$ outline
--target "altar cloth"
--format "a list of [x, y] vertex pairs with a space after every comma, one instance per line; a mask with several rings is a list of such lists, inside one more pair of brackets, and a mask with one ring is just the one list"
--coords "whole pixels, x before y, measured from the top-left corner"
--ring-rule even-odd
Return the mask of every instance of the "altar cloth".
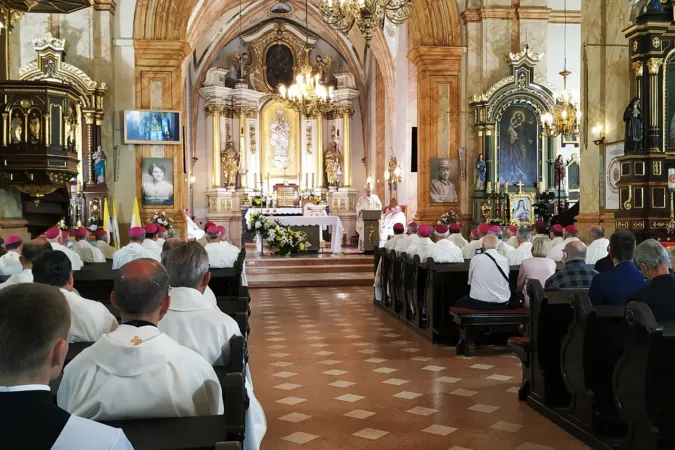
[[343, 224], [338, 216], [289, 216], [285, 217], [275, 217], [281, 224], [289, 226], [321, 226], [322, 228], [328, 226], [332, 227], [331, 242], [331, 252], [334, 254], [340, 254], [342, 251], [342, 241], [344, 230]]

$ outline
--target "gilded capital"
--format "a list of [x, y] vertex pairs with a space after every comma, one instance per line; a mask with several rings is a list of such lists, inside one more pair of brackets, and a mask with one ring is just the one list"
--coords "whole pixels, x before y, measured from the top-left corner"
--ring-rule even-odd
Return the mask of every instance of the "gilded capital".
[[643, 76], [643, 72], [644, 66], [642, 61], [636, 61], [632, 63], [632, 67], [635, 72], [636, 76], [637, 77], [641, 77]]
[[663, 59], [661, 58], [652, 58], [647, 60], [647, 65], [649, 72], [650, 75], [658, 75], [658, 74], [660, 67], [663, 63]]
[[354, 110], [353, 106], [349, 105], [345, 106], [341, 106], [337, 108], [337, 115], [340, 117], [347, 115], [351, 118], [352, 118], [354, 114]]
[[207, 117], [210, 117], [216, 115], [220, 115], [222, 111], [223, 107], [220, 105], [210, 104], [205, 106], [205, 112]]

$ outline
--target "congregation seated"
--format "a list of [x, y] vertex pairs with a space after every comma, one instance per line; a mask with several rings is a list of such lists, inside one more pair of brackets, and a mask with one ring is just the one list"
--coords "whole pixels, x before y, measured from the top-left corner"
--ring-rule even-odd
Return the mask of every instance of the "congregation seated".
[[556, 224], [551, 227], [549, 235], [549, 251], [554, 247], [560, 244], [564, 241], [563, 235], [564, 231], [563, 227], [559, 224]]
[[[529, 280], [538, 280], [543, 287], [547, 280], [556, 273], [556, 263], [547, 258], [548, 248], [548, 240], [539, 238], [535, 240], [531, 247], [531, 253], [532, 257], [522, 260], [518, 274], [517, 285], [517, 291], [524, 293], [524, 302], [525, 306], [529, 307], [529, 297], [527, 293], [527, 288]], [[520, 248], [513, 252], [512, 253], [518, 252]]]
[[51, 244], [41, 240], [32, 240], [22, 245], [22, 253], [20, 258], [23, 270], [20, 273], [12, 275], [4, 282], [0, 284], [0, 289], [2, 289], [15, 284], [24, 283], [33, 283], [33, 278], [32, 269], [33, 265], [33, 261], [43, 253], [52, 250]]
[[595, 263], [594, 268], [598, 273], [602, 273], [610, 270], [614, 267], [614, 263], [610, 254], [608, 252], [607, 256], [604, 257], [599, 260]]
[[[451, 239], [451, 235], [447, 226], [445, 225], [437, 225], [435, 230], [436, 242], [432, 249], [430, 256], [435, 263], [463, 263], [464, 261], [461, 250]], [[426, 261], [420, 258], [421, 263]]]
[[70, 307], [71, 317], [71, 324], [68, 339], [68, 343], [83, 342], [95, 342], [104, 334], [117, 329], [118, 322], [103, 303], [82, 298], [73, 288], [74, 282], [69, 258], [62, 252], [49, 250], [40, 255], [33, 263], [32, 273], [35, 283], [46, 284], [58, 288], [66, 299]]
[[80, 257], [73, 251], [67, 247], [68, 241], [68, 233], [65, 231], [65, 235], [56, 227], [52, 227], [45, 232], [45, 238], [50, 244], [53, 250], [61, 251], [67, 255], [71, 262], [72, 270], [77, 271], [83, 267], [83, 263]]
[[218, 227], [215, 223], [211, 221], [207, 221], [205, 225], [204, 226], [204, 231], [202, 237], [197, 240], [197, 242], [201, 244], [202, 246], [206, 246], [209, 243], [206, 236], [205, 230], [207, 230], [212, 227]]
[[483, 239], [488, 233], [490, 228], [488, 224], [484, 223], [480, 223], [476, 229], [472, 231], [471, 242], [466, 246], [462, 250], [463, 256], [465, 260], [472, 259], [478, 250], [482, 250], [483, 244]]
[[499, 254], [505, 257], [510, 252], [514, 251], [514, 248], [509, 245], [503, 241], [503, 232], [500, 226], [496, 225], [489, 226], [488, 235], [495, 235], [498, 239], [498, 245], [497, 250]]
[[71, 315], [67, 301], [57, 288], [41, 284], [12, 285], [0, 292], [0, 383], [0, 449], [41, 449], [64, 450], [78, 449], [101, 450], [133, 450], [132, 446], [122, 431], [69, 413], [55, 405], [48, 383], [60, 376], [69, 347], [67, 338], [71, 324]]
[[[166, 254], [171, 250], [186, 242], [179, 238], [170, 238], [165, 241], [162, 250], [162, 257]], [[214, 293], [209, 286], [206, 286], [204, 293], [204, 297], [212, 306], [214, 308], [218, 309], [217, 299]]]
[[579, 240], [568, 243], [563, 250], [563, 260], [565, 267], [551, 276], [545, 283], [545, 289], [588, 289], [593, 279], [598, 273], [585, 264], [586, 253], [587, 247]]
[[636, 249], [635, 260], [641, 272], [649, 280], [649, 285], [629, 295], [628, 302], [635, 301], [645, 302], [651, 310], [657, 322], [661, 323], [675, 321], [675, 302], [672, 297], [675, 290], [675, 276], [670, 271], [671, 265], [668, 253], [660, 243], [653, 239], [649, 239], [638, 245]]
[[[212, 366], [221, 366], [229, 364], [230, 360], [229, 342], [232, 337], [242, 335], [239, 326], [235, 320], [219, 310], [215, 310], [203, 294], [210, 280], [209, 261], [206, 251], [201, 245], [194, 241], [176, 246], [163, 255], [162, 262], [168, 274], [171, 290], [170, 294], [171, 302], [168, 310], [159, 323], [159, 330], [178, 343], [198, 353]], [[246, 386], [250, 402], [246, 420], [246, 448], [258, 448], [266, 430], [265, 416], [260, 405], [254, 395], [249, 371], [247, 370]], [[187, 266], [192, 270], [184, 270]]]
[[[572, 225], [568, 225], [568, 226], [564, 228], [562, 238], [564, 239], [561, 241], [557, 241], [557, 238], [553, 241], [547, 257], [552, 260], [557, 262], [559, 261], [563, 261], [563, 249], [571, 242], [581, 242], [578, 238], [578, 230], [576, 226]], [[556, 225], [555, 227], [560, 225]]]
[[431, 231], [431, 227], [424, 225], [419, 226], [417, 234], [419, 238], [410, 244], [405, 251], [408, 259], [412, 259], [417, 255], [422, 262], [426, 262], [427, 258], [431, 256], [434, 246], [434, 242], [430, 239]]
[[400, 205], [392, 207], [390, 212], [383, 219], [381, 224], [380, 233], [380, 247], [384, 246], [384, 245], [390, 237], [394, 235], [393, 227], [397, 224], [405, 225], [406, 221], [405, 215], [402, 211], [402, 209]]
[[519, 228], [515, 226], [512, 225], [507, 228], [506, 231], [508, 238], [507, 242], [505, 243], [507, 244], [515, 249], [517, 249], [520, 244], [520, 242], [518, 238], [518, 232]]
[[647, 286], [644, 276], [638, 269], [635, 263], [636, 237], [629, 231], [617, 231], [610, 238], [610, 253], [615, 264], [612, 269], [596, 276], [591, 283], [588, 294], [590, 300], [593, 305], [625, 306], [631, 294]]
[[89, 231], [85, 228], [81, 227], [75, 231], [75, 242], [71, 248], [80, 258], [85, 263], [105, 263], [106, 259], [102, 251], [90, 244], [88, 240]]
[[507, 260], [497, 250], [499, 243], [498, 237], [494, 235], [488, 235], [483, 238], [483, 253], [477, 255], [471, 259], [468, 276], [468, 283], [470, 287], [470, 294], [457, 300], [455, 306], [464, 308], [488, 310], [493, 309], [504, 309], [511, 296], [508, 275], [510, 269]]
[[153, 251], [147, 250], [142, 244], [145, 238], [145, 230], [140, 227], [132, 227], [129, 232], [129, 238], [130, 242], [115, 253], [113, 257], [112, 269], [119, 269], [126, 264], [137, 259], [148, 258], [153, 259], [159, 262], [162, 258]]
[[452, 242], [461, 250], [470, 243], [464, 238], [461, 233], [461, 227], [459, 223], [452, 223], [449, 227], [450, 235], [449, 240]]
[[396, 255], [400, 255], [404, 253], [408, 254], [408, 247], [419, 239], [418, 232], [418, 227], [417, 223], [413, 222], [407, 225], [407, 235], [405, 238], [401, 239], [395, 244], [394, 248]]
[[396, 244], [399, 240], [405, 239], [405, 224], [397, 223], [392, 227], [394, 235], [385, 243], [384, 248], [388, 250], [394, 249]]
[[21, 273], [23, 269], [20, 259], [22, 251], [23, 242], [20, 237], [12, 235], [5, 240], [5, 244], [7, 252], [4, 255], [0, 256], [0, 274], [5, 275], [12, 275]]
[[168, 231], [164, 226], [158, 225], [158, 230], [156, 242], [160, 248], [160, 249], [164, 247], [163, 246], [168, 236]]
[[145, 237], [141, 245], [147, 250], [155, 254], [157, 258], [161, 259], [162, 248], [157, 242], [159, 230], [158, 225], [151, 223], [145, 226]]
[[600, 260], [608, 256], [609, 244], [609, 240], [604, 237], [604, 229], [599, 226], [593, 226], [590, 231], [590, 235], [591, 241], [588, 246], [586, 260], [586, 264], [595, 265]]
[[95, 243], [96, 247], [102, 252], [106, 260], [112, 260], [115, 253], [117, 249], [109, 245], [108, 238], [108, 234], [104, 229], [99, 229], [95, 231], [95, 237], [96, 241]]
[[220, 228], [214, 225], [206, 229], [205, 238], [206, 236], [207, 243], [204, 247], [208, 256], [209, 263], [211, 268], [224, 268], [233, 267], [239, 255], [240, 250], [235, 246], [221, 240], [221, 232]]
[[546, 244], [550, 249], [550, 235], [547, 231], [547, 227], [546, 222], [542, 220], [538, 220], [534, 225], [535, 234], [532, 238], [533, 243], [539, 239], [543, 239], [546, 243]]
[[201, 355], [179, 344], [157, 328], [158, 322], [168, 311], [170, 303], [168, 274], [158, 261], [144, 257], [125, 264], [115, 275], [111, 303], [120, 311], [122, 322], [115, 331], [108, 333], [73, 359], [65, 368], [57, 397], [58, 405], [72, 414], [96, 420], [108, 420], [140, 418], [156, 418], [219, 415], [224, 411], [220, 382], [213, 368]]
[[509, 252], [505, 255], [510, 266], [518, 266], [525, 260], [532, 258], [532, 249], [533, 245], [531, 242], [532, 237], [530, 229], [526, 227], [521, 227], [517, 230], [516, 237], [517, 241], [515, 246], [515, 250]]

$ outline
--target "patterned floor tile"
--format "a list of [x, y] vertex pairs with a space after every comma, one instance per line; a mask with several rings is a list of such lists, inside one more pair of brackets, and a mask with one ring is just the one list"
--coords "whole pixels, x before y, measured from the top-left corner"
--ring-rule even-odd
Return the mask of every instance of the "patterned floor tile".
[[362, 438], [372, 440], [376, 440], [390, 433], [386, 431], [379, 430], [375, 429], [367, 428], [353, 434], [353, 436], [361, 437]]
[[374, 412], [358, 409], [346, 413], [342, 415], [352, 418], [361, 419], [365, 419], [374, 415], [375, 414]]
[[319, 436], [307, 433], [301, 432], [296, 432], [292, 434], [284, 437], [281, 439], [298, 444], [304, 444], [318, 438]]

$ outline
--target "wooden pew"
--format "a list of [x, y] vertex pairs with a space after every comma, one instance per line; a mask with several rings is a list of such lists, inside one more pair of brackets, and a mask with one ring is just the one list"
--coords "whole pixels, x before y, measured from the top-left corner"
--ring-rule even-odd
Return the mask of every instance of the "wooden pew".
[[427, 269], [427, 277], [425, 281], [423, 304], [427, 314], [426, 321], [426, 329], [432, 337], [432, 342], [443, 341], [448, 344], [452, 344], [458, 341], [459, 332], [447, 310], [460, 298], [469, 293], [468, 278], [468, 264], [464, 263], [456, 264], [440, 264], [429, 261]]
[[657, 323], [650, 309], [645, 303], [633, 302], [627, 306], [625, 315], [628, 327], [628, 335], [625, 349], [614, 370], [613, 379], [613, 389], [618, 410], [628, 428], [621, 448], [628, 450], [651, 450], [675, 448], [675, 388], [672, 383], [675, 378], [675, 323]]
[[[418, 313], [418, 309], [414, 303], [413, 298], [413, 292], [414, 288], [413, 281], [415, 268], [416, 264], [410, 256], [404, 253], [401, 259], [402, 269], [402, 278], [401, 289], [403, 304], [403, 308], [401, 312], [403, 318], [414, 323], [417, 321]], [[417, 261], [419, 261], [419, 257], [417, 257]]]
[[391, 271], [393, 258], [391, 257], [391, 253], [395, 253], [395, 250], [380, 249], [381, 261], [382, 265], [381, 272], [381, 277], [380, 282], [382, 290], [382, 302], [387, 308], [392, 309], [393, 304], [392, 299], [389, 293], [389, 276]]
[[412, 302], [417, 311], [414, 325], [431, 338], [429, 326], [429, 313], [426, 301], [425, 293], [429, 269], [429, 264], [434, 261], [430, 258], [422, 262], [417, 254], [413, 261], [413, 275], [411, 292]]
[[231, 316], [237, 313], [245, 313], [250, 317], [250, 303], [248, 297], [234, 297], [222, 296], [216, 298], [219, 309], [223, 312]]
[[395, 252], [391, 252], [390, 255], [392, 266], [389, 275], [389, 279], [388, 283], [389, 287], [389, 291], [392, 298], [393, 311], [398, 314], [403, 310], [404, 312], [404, 299], [402, 291], [403, 267], [403, 261], [406, 256], [405, 253], [397, 256]]
[[519, 333], [520, 327], [527, 324], [529, 320], [529, 312], [526, 308], [493, 310], [486, 311], [470, 309], [458, 307], [450, 307], [450, 313], [460, 332], [460, 339], [456, 346], [456, 355], [470, 356], [476, 344], [476, 339], [483, 330], [488, 329], [492, 332], [501, 333], [509, 333], [516, 336]]

